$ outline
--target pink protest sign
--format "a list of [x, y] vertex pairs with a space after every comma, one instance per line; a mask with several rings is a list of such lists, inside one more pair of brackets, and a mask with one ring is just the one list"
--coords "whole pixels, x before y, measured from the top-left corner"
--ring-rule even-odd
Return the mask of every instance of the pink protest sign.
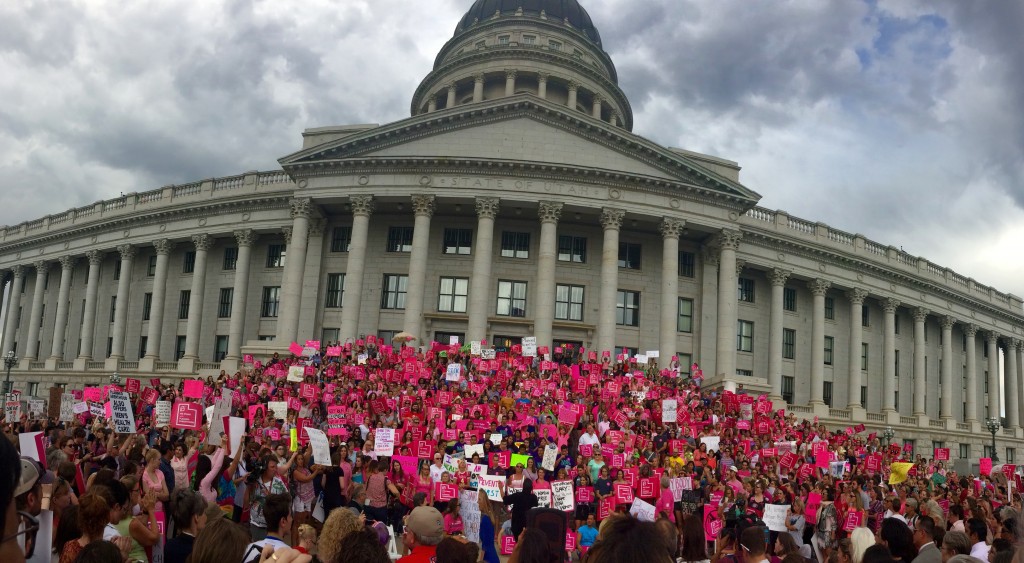
[[139, 393], [141, 389], [141, 382], [139, 379], [129, 378], [126, 381], [126, 391], [129, 393]]
[[992, 468], [992, 458], [979, 458], [979, 473], [982, 475], [990, 475]]
[[289, 346], [289, 352], [296, 356], [301, 356], [303, 350], [302, 346], [295, 342], [292, 342]]
[[202, 408], [199, 404], [190, 402], [178, 401], [173, 404], [171, 416], [171, 427], [188, 430], [199, 430], [202, 424]]
[[92, 402], [102, 402], [102, 390], [98, 387], [85, 387], [82, 392], [84, 400]]
[[704, 513], [703, 517], [705, 537], [706, 541], [716, 541], [722, 529], [723, 525], [717, 514], [717, 505], [709, 504], [704, 505]]
[[950, 458], [950, 448], [934, 448], [934, 457], [935, 461], [948, 461]]
[[516, 542], [514, 537], [510, 535], [506, 535], [501, 537], [501, 555], [511, 555], [514, 550]]
[[184, 380], [183, 396], [187, 398], [191, 398], [202, 399], [204, 387], [202, 380]]

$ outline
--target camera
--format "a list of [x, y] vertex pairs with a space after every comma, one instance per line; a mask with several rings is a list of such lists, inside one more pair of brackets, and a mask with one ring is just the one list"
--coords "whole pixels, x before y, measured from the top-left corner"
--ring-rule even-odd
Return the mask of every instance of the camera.
[[245, 482], [248, 484], [253, 484], [258, 482], [266, 469], [266, 465], [261, 461], [254, 461], [251, 466], [249, 473], [246, 475]]

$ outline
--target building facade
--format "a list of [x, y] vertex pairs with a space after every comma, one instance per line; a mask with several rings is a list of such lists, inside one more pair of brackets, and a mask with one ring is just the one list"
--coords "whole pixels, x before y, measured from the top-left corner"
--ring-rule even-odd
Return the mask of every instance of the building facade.
[[535, 335], [540, 345], [572, 344], [591, 350], [677, 356], [684, 367], [699, 362], [710, 386], [763, 392], [803, 416], [896, 429], [897, 436], [924, 448], [942, 445], [969, 457], [983, 455], [988, 417], [1000, 418], [999, 455], [1009, 462], [1024, 444], [1023, 301], [892, 246], [757, 205], [762, 197], [740, 182], [738, 163], [657, 144], [631, 132], [632, 113], [597, 29], [575, 0], [477, 0], [413, 96], [410, 118], [389, 124], [324, 127], [304, 131], [302, 149], [281, 159], [279, 171], [255, 172], [136, 193], [0, 229], [0, 262], [7, 296], [1, 350], [21, 357], [11, 376], [16, 388], [41, 397], [51, 385], [79, 386], [105, 379], [113, 373], [183, 377], [237, 369], [244, 352], [267, 353], [307, 339], [338, 341], [409, 331], [422, 340], [485, 340], [501, 348]]

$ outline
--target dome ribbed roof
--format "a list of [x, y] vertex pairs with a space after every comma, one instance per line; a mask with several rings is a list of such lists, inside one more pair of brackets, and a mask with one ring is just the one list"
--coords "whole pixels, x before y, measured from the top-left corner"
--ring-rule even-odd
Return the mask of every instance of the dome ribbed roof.
[[495, 13], [500, 11], [503, 16], [514, 15], [521, 7], [524, 15], [539, 16], [543, 10], [547, 18], [557, 21], [563, 21], [567, 18], [570, 25], [584, 34], [594, 43], [600, 47], [601, 43], [600, 35], [586, 10], [582, 8], [577, 0], [476, 0], [460, 21], [454, 35], [457, 36], [469, 30], [473, 24], [486, 21], [494, 17]]

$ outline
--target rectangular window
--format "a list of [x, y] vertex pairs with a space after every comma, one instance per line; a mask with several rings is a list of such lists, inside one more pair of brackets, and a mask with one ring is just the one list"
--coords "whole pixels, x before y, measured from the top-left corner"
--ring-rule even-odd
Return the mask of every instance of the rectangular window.
[[860, 404], [862, 408], [866, 408], [867, 396], [867, 386], [862, 385], [860, 389]]
[[383, 277], [381, 308], [383, 309], [404, 310], [408, 283], [408, 275], [386, 274]]
[[632, 243], [620, 242], [618, 253], [618, 267], [621, 268], [637, 270], [641, 269], [641, 259], [642, 249], [640, 243]]
[[688, 298], [678, 297], [678, 308], [677, 311], [678, 315], [677, 322], [677, 332], [691, 333], [693, 328], [693, 300]]
[[39, 382], [30, 382], [27, 389], [28, 395], [34, 397], [38, 395]]
[[267, 286], [263, 288], [261, 307], [261, 317], [268, 318], [276, 318], [278, 315], [278, 311], [280, 296], [280, 286]]
[[832, 382], [825, 381], [823, 384], [823, 400], [828, 407], [832, 407]]
[[44, 275], [44, 280], [43, 284], [44, 290], [48, 290], [49, 281], [50, 277], [50, 273], [48, 270]]
[[631, 326], [635, 327], [639, 326], [640, 300], [640, 292], [618, 290], [617, 295], [616, 318], [616, 324], [622, 326]]
[[237, 266], [238, 252], [238, 247], [226, 247], [224, 250], [222, 269], [226, 271], [235, 270]]
[[835, 320], [835, 314], [834, 299], [830, 297], [824, 297], [824, 315], [825, 319], [830, 320]]
[[183, 265], [182, 272], [187, 274], [188, 273], [194, 273], [196, 255], [195, 251], [185, 251], [183, 259]]
[[530, 237], [529, 233], [515, 232], [506, 232], [502, 232], [501, 247], [501, 256], [505, 258], [516, 258], [525, 259], [529, 257], [529, 253]]
[[214, 354], [214, 361], [222, 361], [226, 356], [228, 348], [228, 335], [216, 335]]
[[562, 45], [561, 43], [557, 41], [549, 40], [548, 45], [550, 50], [555, 51], [561, 51], [562, 49]]
[[861, 370], [865, 372], [868, 368], [869, 350], [869, 344], [865, 342], [862, 342], [861, 348]]
[[496, 314], [502, 316], [521, 317], [525, 317], [527, 288], [527, 283], [523, 281], [498, 281], [497, 308]]
[[781, 392], [783, 400], [788, 404], [792, 404], [793, 401], [795, 378], [791, 376], [782, 376], [782, 390]]
[[755, 287], [754, 280], [747, 278], [738, 278], [738, 293], [737, 298], [739, 302], [755, 303]]
[[528, 35], [524, 35], [522, 38], [523, 45], [527, 45], [532, 46], [536, 44], [536, 36]]
[[1006, 450], [1006, 458], [1005, 456], [1006, 463], [1015, 464], [1015, 448], [1007, 447]]
[[692, 359], [692, 355], [685, 353], [677, 353], [679, 360], [679, 373], [684, 376], [691, 376]]
[[143, 321], [149, 321], [151, 317], [151, 312], [153, 296], [152, 292], [148, 292], [144, 294], [143, 311]]
[[179, 309], [178, 316], [179, 320], [185, 320], [188, 318], [191, 292], [190, 290], [181, 290], [180, 294], [179, 305]]
[[958, 445], [959, 451], [959, 457], [962, 459], [968, 459], [970, 456], [970, 444], [961, 443]]
[[469, 278], [442, 277], [440, 281], [440, 286], [438, 306], [438, 312], [467, 313], [468, 291]]
[[145, 355], [148, 342], [148, 336], [141, 336], [140, 338], [139, 347], [138, 358], [142, 359]]
[[113, 278], [115, 281], [120, 279], [121, 271], [122, 264], [121, 261], [117, 261], [114, 263], [114, 267]]
[[833, 365], [834, 337], [830, 336], [824, 336], [824, 365]]
[[783, 329], [783, 351], [782, 349], [783, 358], [788, 359], [795, 359], [795, 349], [796, 333], [795, 329]]
[[233, 288], [229, 287], [230, 288], [220, 288], [218, 303], [218, 318], [230, 318], [232, 312], [233, 292]]
[[899, 335], [900, 333], [900, 315], [895, 313], [894, 318], [894, 328], [895, 334]]
[[785, 311], [795, 312], [797, 309], [797, 293], [795, 288], [789, 288], [787, 287], [783, 289], [783, 307]]
[[284, 268], [286, 257], [286, 245], [282, 244], [270, 244], [267, 251], [266, 268]]
[[178, 335], [176, 338], [175, 359], [179, 360], [184, 357], [185, 354], [186, 336], [182, 335]]
[[155, 272], [157, 260], [157, 256], [153, 255], [148, 258], [147, 271], [147, 277], [155, 277]]
[[862, 304], [861, 309], [861, 315], [862, 317], [861, 322], [863, 327], [870, 327], [870, 310], [868, 306]]
[[737, 376], [748, 377], [753, 377], [753, 372], [752, 370], [742, 369], [736, 369], [736, 374]]
[[580, 237], [569, 235], [560, 235], [558, 241], [558, 252], [557, 257], [558, 261], [577, 263], [586, 263], [587, 241], [586, 237]]
[[113, 337], [108, 337], [107, 340], [107, 346], [106, 357], [110, 357], [112, 353], [112, 351]]
[[502, 35], [498, 37], [498, 44], [501, 46], [508, 46], [510, 42], [510, 36], [508, 35]]
[[321, 342], [329, 344], [337, 342], [340, 340], [340, 328], [323, 328], [322, 333]]
[[[116, 295], [111, 297], [110, 308], [110, 318], [109, 322], [111, 323], [115, 322], [117, 298]], [[21, 309], [19, 309], [18, 326], [21, 326]]]
[[42, 328], [44, 324], [45, 318], [45, 304], [42, 304], [40, 312], [40, 318], [39, 327]]
[[345, 273], [328, 274], [325, 296], [325, 308], [341, 308], [343, 305], [343, 300], [345, 281]]
[[752, 352], [752, 346], [754, 323], [750, 321], [740, 320], [738, 321], [737, 342], [737, 351]]
[[678, 274], [680, 277], [693, 278], [695, 277], [695, 254], [687, 251], [680, 251], [678, 261]]
[[332, 229], [330, 252], [349, 252], [351, 241], [351, 226], [339, 226]]
[[414, 231], [413, 227], [397, 226], [393, 226], [389, 228], [386, 251], [389, 252], [411, 252], [413, 236]]
[[616, 356], [624, 355], [625, 358], [629, 358], [634, 357], [638, 354], [638, 349], [631, 347], [623, 347], [617, 346], [613, 349]]
[[472, 244], [472, 230], [459, 228], [446, 228], [444, 231], [444, 240], [443, 253], [451, 255], [470, 255]]
[[555, 313], [554, 318], [560, 320], [583, 321], [584, 286], [557, 284], [556, 289]]

